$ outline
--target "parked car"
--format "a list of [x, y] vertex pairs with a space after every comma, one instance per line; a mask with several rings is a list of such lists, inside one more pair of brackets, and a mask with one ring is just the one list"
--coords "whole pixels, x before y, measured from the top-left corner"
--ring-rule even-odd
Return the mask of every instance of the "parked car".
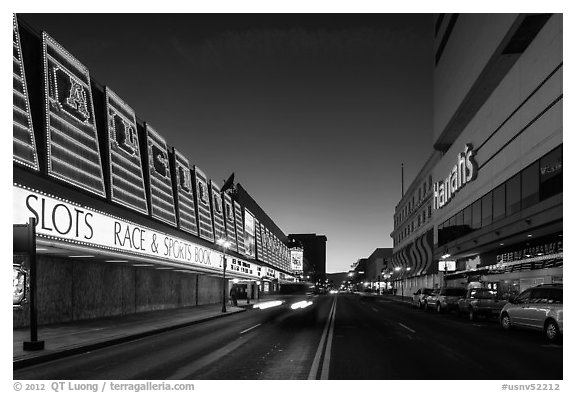
[[506, 330], [516, 327], [543, 331], [547, 339], [551, 341], [559, 341], [563, 333], [563, 285], [547, 284], [537, 286], [527, 289], [514, 298], [510, 299], [500, 312], [500, 322], [502, 327]]
[[446, 311], [458, 311], [458, 301], [466, 296], [467, 291], [466, 288], [460, 287], [446, 287], [434, 292], [426, 298], [425, 302], [426, 308], [433, 308], [439, 313]]
[[419, 288], [414, 294], [413, 292], [412, 305], [416, 306], [421, 309], [425, 308], [424, 307], [426, 297], [431, 294], [434, 290], [431, 288]]
[[487, 288], [472, 288], [467, 290], [466, 295], [458, 301], [458, 314], [467, 314], [471, 321], [475, 320], [478, 315], [491, 316], [498, 316], [501, 310], [506, 303], [506, 300], [499, 298], [496, 291], [491, 290]]

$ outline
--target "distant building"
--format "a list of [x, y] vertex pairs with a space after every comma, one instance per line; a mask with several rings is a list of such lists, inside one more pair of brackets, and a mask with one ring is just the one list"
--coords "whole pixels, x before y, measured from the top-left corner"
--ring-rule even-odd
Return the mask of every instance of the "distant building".
[[293, 242], [302, 246], [304, 250], [303, 259], [303, 277], [313, 282], [321, 281], [324, 282], [326, 278], [326, 246], [327, 238], [325, 235], [309, 234], [291, 234], [287, 237]]

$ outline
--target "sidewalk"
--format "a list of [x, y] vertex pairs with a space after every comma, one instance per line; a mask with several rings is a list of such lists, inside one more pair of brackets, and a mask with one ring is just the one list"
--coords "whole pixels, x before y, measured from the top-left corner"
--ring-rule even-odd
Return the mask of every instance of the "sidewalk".
[[222, 313], [220, 304], [215, 304], [175, 309], [145, 312], [127, 315], [43, 326], [38, 326], [38, 339], [45, 342], [45, 349], [40, 351], [23, 351], [23, 342], [30, 340], [30, 328], [23, 328], [13, 329], [13, 368], [16, 369], [96, 349], [129, 341], [148, 336], [241, 312], [246, 311], [246, 301], [242, 301], [237, 307], [227, 305], [227, 313]]

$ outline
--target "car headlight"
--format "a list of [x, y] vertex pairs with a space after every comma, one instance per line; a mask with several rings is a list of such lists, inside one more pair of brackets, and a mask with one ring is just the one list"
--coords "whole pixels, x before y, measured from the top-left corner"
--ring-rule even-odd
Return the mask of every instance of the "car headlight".
[[294, 303], [290, 306], [292, 310], [298, 309], [305, 308], [313, 304], [311, 303], [313, 302], [305, 300], [303, 301], [302, 301]]

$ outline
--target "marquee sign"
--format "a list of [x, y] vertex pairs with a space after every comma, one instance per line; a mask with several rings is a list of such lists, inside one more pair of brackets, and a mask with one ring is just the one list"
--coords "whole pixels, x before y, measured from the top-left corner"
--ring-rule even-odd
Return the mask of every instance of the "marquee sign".
[[178, 227], [183, 230], [194, 235], [198, 235], [198, 229], [194, 199], [192, 175], [187, 158], [174, 148], [173, 151], [172, 157], [175, 170], [176, 190], [175, 196], [176, 196], [178, 211]]
[[209, 191], [207, 178], [203, 171], [195, 165], [193, 169], [194, 173], [196, 202], [199, 231], [199, 236], [204, 239], [214, 242], [215, 240], [214, 236]]
[[167, 144], [163, 137], [148, 124], [145, 124], [148, 155], [148, 162], [150, 186], [151, 210], [152, 217], [159, 219], [176, 227], [176, 218], [171, 174]]
[[142, 166], [135, 114], [133, 110], [110, 89], [106, 86], [105, 91], [108, 137], [109, 184], [111, 200], [142, 213], [148, 214], [148, 208]]
[[36, 233], [38, 237], [66, 242], [98, 249], [123, 252], [146, 257], [149, 257], [222, 271], [222, 254], [218, 251], [201, 246], [187, 240], [141, 225], [112, 216], [106, 213], [65, 200], [57, 198], [35, 190], [14, 186], [13, 191], [13, 223], [20, 223], [27, 222], [29, 217], [35, 217], [37, 222]]
[[435, 183], [434, 184], [434, 209], [439, 209], [445, 206], [455, 195], [455, 194], [469, 182], [475, 180], [477, 176], [478, 167], [474, 157], [476, 152], [473, 149], [472, 144], [466, 144], [464, 152], [458, 154], [457, 163], [452, 169], [449, 175], [445, 180]]
[[211, 179], [209, 182], [210, 187], [211, 199], [212, 213], [213, 221], [214, 235], [215, 239], [221, 239], [226, 237], [224, 222], [224, 215], [222, 199], [220, 189]]
[[18, 26], [15, 14], [13, 20], [13, 161], [35, 170], [39, 170], [35, 139], [30, 111], [30, 107], [26, 81]]
[[48, 163], [48, 174], [54, 177], [101, 196], [106, 197], [96, 126], [94, 116], [93, 102], [88, 69], [84, 66], [64, 49], [44, 31], [43, 36], [44, 89]]
[[224, 203], [224, 217], [227, 240], [231, 243], [230, 249], [238, 253], [238, 249], [236, 235], [236, 230], [235, 217], [234, 210], [231, 197], [227, 193], [223, 193], [222, 196]]

